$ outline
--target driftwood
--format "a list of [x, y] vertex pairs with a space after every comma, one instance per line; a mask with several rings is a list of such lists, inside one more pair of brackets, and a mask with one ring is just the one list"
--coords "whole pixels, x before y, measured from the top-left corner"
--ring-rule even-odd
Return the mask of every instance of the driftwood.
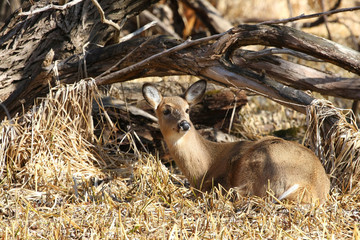
[[[2, 68], [0, 98], [12, 116], [22, 110], [22, 105], [27, 109], [36, 97], [43, 96], [48, 90], [49, 85], [75, 82], [85, 77], [94, 77], [99, 85], [126, 81], [140, 77], [190, 74], [222, 84], [249, 90], [263, 95], [303, 113], [313, 98], [304, 92], [293, 89], [310, 90], [356, 100], [360, 98], [359, 79], [344, 78], [301, 65], [289, 62], [265, 52], [257, 52], [256, 56], [251, 52], [238, 49], [242, 46], [257, 44], [289, 49], [332, 63], [356, 74], [360, 73], [360, 53], [335, 43], [286, 26], [272, 25], [240, 25], [226, 32], [193, 41], [186, 41], [162, 36], [136, 39], [99, 48], [96, 44], [107, 45], [113, 42], [114, 28], [99, 21], [97, 10], [89, 1], [83, 1], [65, 11], [51, 9], [34, 15], [19, 16], [15, 14], [1, 31], [0, 44], [0, 70]], [[135, 15], [150, 5], [150, 1], [140, 1], [133, 5], [127, 5], [125, 0], [118, 4], [113, 4], [105, 0], [99, 3], [104, 8], [105, 14], [115, 22], [120, 23], [130, 15]], [[4, 112], [1, 108], [1, 116], [4, 117]], [[129, 6], [123, 9], [119, 6]]]

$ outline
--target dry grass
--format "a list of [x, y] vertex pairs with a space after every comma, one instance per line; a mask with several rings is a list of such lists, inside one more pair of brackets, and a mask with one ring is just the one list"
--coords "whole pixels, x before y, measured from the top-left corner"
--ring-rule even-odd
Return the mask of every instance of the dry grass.
[[330, 174], [332, 184], [338, 186], [344, 192], [349, 191], [355, 194], [359, 194], [360, 188], [360, 133], [355, 122], [354, 116], [351, 111], [335, 108], [331, 102], [323, 100], [314, 100], [312, 104], [308, 107], [308, 111], [307, 115], [308, 119], [308, 130], [306, 134], [307, 144], [311, 146], [311, 147], [320, 158], [326, 170]]
[[307, 118], [302, 114], [260, 97], [253, 97], [249, 99], [249, 104], [240, 111], [241, 121], [236, 127], [235, 132], [249, 139], [257, 139], [261, 136], [268, 135], [282, 135], [279, 137], [288, 138], [302, 142], [313, 150], [318, 155], [331, 178], [332, 186], [338, 186], [341, 192], [351, 192], [354, 194], [359, 194], [360, 188], [360, 133], [351, 110], [347, 109], [336, 108], [330, 101], [318, 99], [314, 101], [312, 105], [308, 107]]
[[[359, 154], [359, 132], [344, 119], [333, 107], [320, 108], [317, 102], [309, 111], [309, 130], [306, 138], [313, 147], [317, 147], [318, 153], [323, 155], [324, 164], [333, 177], [333, 188], [328, 202], [323, 205], [301, 205], [286, 201], [274, 204], [270, 192], [268, 198], [244, 197], [230, 198], [237, 193], [222, 194], [215, 192], [196, 197], [185, 179], [174, 171], [165, 167], [157, 156], [143, 153], [134, 147], [135, 154], [123, 154], [116, 145], [101, 145], [104, 141], [95, 137], [91, 115], [91, 103], [96, 94], [97, 89], [92, 81], [83, 81], [73, 86], [60, 86], [52, 90], [48, 97], [39, 101], [30, 112], [0, 123], [0, 239], [7, 239], [360, 239], [360, 217]], [[242, 111], [243, 124], [240, 133], [250, 138], [256, 138], [261, 134], [294, 127], [301, 129], [305, 122], [305, 117], [275, 104], [256, 100]], [[253, 2], [246, 0], [219, 1], [218, 8], [223, 10], [224, 14], [233, 19], [240, 15], [244, 18], [262, 17], [266, 19], [289, 17], [286, 1], [258, 1], [256, 9]], [[358, 15], [353, 13], [350, 17], [346, 16], [340, 23], [330, 23], [331, 31], [341, 28], [341, 33], [334, 36], [336, 42], [353, 44], [347, 25], [355, 26], [354, 34], [358, 34]], [[329, 141], [319, 143], [320, 130], [328, 117], [336, 115], [341, 121], [331, 131]], [[305, 12], [300, 5], [310, 1], [292, 1], [295, 16]], [[324, 25], [312, 30], [326, 37]], [[353, 0], [343, 2], [343, 7], [355, 4]], [[125, 135], [131, 142], [134, 135], [127, 133]], [[104, 111], [104, 123], [109, 123]]]
[[175, 239], [237, 239], [242, 238], [301, 239], [359, 239], [360, 203], [359, 196], [351, 193], [341, 194], [334, 190], [328, 203], [322, 206], [314, 205], [301, 205], [289, 202], [273, 203], [269, 194], [269, 198], [243, 197], [231, 198], [235, 193], [222, 194], [215, 192], [196, 197], [182, 176], [174, 173], [164, 166], [157, 157], [139, 152], [133, 155], [116, 153], [116, 146], [109, 146], [105, 149], [95, 143], [99, 142], [92, 133], [90, 104], [97, 89], [92, 81], [83, 81], [73, 86], [59, 87], [52, 90], [49, 97], [39, 102], [31, 112], [10, 121], [3, 121], [0, 127], [1, 135], [1, 177], [0, 200], [0, 237], [4, 239]]
[[239, 134], [244, 138], [253, 140], [258, 139], [263, 136], [272, 135], [277, 135], [280, 137], [287, 138], [301, 142], [305, 131], [306, 119], [305, 115], [283, 106], [273, 101], [271, 101], [261, 96], [250, 96], [248, 99], [248, 103], [243, 107], [239, 113], [240, 115], [239, 123], [235, 123], [234, 132], [235, 134]]

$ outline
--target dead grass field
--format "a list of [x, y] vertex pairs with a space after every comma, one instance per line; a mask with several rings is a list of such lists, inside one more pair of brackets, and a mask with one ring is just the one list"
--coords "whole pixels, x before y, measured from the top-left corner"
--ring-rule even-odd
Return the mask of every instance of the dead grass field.
[[[174, 169], [165, 167], [159, 158], [134, 147], [133, 153], [122, 153], [117, 146], [109, 144], [101, 145], [102, 141], [93, 134], [94, 130], [91, 115], [91, 103], [98, 91], [93, 81], [82, 81], [78, 84], [53, 88], [47, 98], [40, 99], [31, 111], [13, 119], [1, 122], [0, 129], [0, 239], [7, 239], [360, 239], [360, 186], [344, 194], [334, 185], [329, 200], [325, 205], [302, 205], [286, 201], [274, 203], [270, 191], [268, 198], [246, 197], [236, 196], [235, 201], [232, 197], [237, 193], [222, 194], [215, 191], [201, 196], [195, 196], [185, 179]], [[305, 116], [286, 109], [267, 100], [254, 97], [241, 112], [243, 125], [237, 129], [250, 137], [266, 134], [271, 131], [292, 128], [302, 128], [305, 124]], [[302, 142], [305, 131], [301, 130], [296, 137]], [[273, 1], [261, 0], [258, 4], [268, 3], [268, 9]], [[288, 17], [288, 13], [282, 13], [272, 18]], [[285, 4], [281, 9], [286, 9], [286, 2], [277, 0], [277, 4]], [[229, 17], [235, 18], [235, 12], [228, 10]], [[133, 135], [126, 133], [126, 137], [132, 142]], [[337, 99], [342, 107], [348, 104]], [[251, 1], [233, 1], [238, 4]]]
[[43, 100], [29, 113], [25, 114], [23, 121], [16, 118], [11, 122], [5, 121], [0, 125], [1, 139], [1, 170], [2, 178], [0, 192], [0, 236], [4, 239], [176, 239], [256, 239], [260, 238], [283, 239], [359, 239], [360, 203], [359, 195], [351, 192], [341, 195], [335, 187], [329, 201], [324, 205], [301, 205], [290, 202], [273, 203], [271, 191], [266, 199], [237, 196], [236, 201], [230, 197], [236, 193], [221, 194], [216, 191], [199, 197], [195, 195], [181, 175], [163, 165], [158, 157], [138, 151], [132, 154], [119, 153], [116, 145], [99, 146], [92, 132], [89, 102], [95, 96], [96, 88], [93, 82], [82, 81], [78, 84], [53, 90], [48, 98]]

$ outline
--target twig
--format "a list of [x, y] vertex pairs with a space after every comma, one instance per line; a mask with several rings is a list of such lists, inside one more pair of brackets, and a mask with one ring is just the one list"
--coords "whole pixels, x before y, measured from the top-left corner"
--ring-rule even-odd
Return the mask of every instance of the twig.
[[357, 38], [354, 33], [352, 29], [349, 25], [344, 22], [340, 20], [337, 20], [337, 23], [344, 25], [345, 28], [349, 31], [351, 40], [353, 44], [352, 48], [358, 51], [360, 51], [360, 46], [357, 41]]
[[154, 22], [155, 21], [160, 28], [168, 34], [176, 38], [182, 38], [175, 32], [174, 32], [173, 28], [164, 23], [165, 22], [160, 21], [160, 19], [155, 16], [150, 12], [148, 10], [144, 10], [141, 14], [143, 15], [148, 19]]
[[323, 16], [328, 16], [334, 14], [343, 12], [360, 10], [360, 6], [356, 6], [356, 7], [347, 8], [343, 8], [329, 11], [318, 13], [306, 15], [302, 14], [298, 16], [290, 18], [275, 20], [266, 21], [256, 24], [259, 25], [268, 25], [273, 24], [286, 23], [296, 21], [303, 19], [307, 19], [312, 18]]
[[140, 28], [133, 32], [125, 36], [120, 39], [120, 42], [123, 42], [128, 40], [139, 34], [148, 29], [154, 26], [159, 23], [157, 21], [153, 21], [149, 23]]
[[51, 9], [60, 10], [64, 10], [69, 8], [83, 1], [84, 0], [75, 0], [63, 5], [56, 5], [52, 4], [52, 3], [44, 7], [33, 10], [27, 11], [28, 12], [23, 12], [19, 13], [19, 16], [25, 16], [37, 14]]
[[[317, 26], [323, 23], [325, 19], [324, 18], [323, 16], [322, 16], [315, 20], [316, 21], [301, 24], [301, 27], [304, 28], [309, 28]], [[335, 10], [336, 9], [340, 6], [341, 2], [341, 0], [337, 0], [337, 1], [334, 5], [329, 11]]]
[[111, 20], [106, 19], [104, 12], [102, 8], [98, 2], [96, 1], [98, 0], [92, 0], [93, 3], [98, 10], [101, 18], [101, 22], [109, 25], [113, 27], [119, 32], [120, 32], [121, 28], [118, 24], [115, 23]]
[[[287, 0], [287, 4], [289, 12], [289, 18], [292, 18], [293, 16], [293, 10], [291, 2], [291, 0]], [[295, 23], [294, 23], [290, 26], [295, 27]]]
[[290, 0], [287, 0], [287, 4], [289, 12], [290, 17], [293, 17], [293, 12], [292, 5]]
[[245, 54], [241, 54], [241, 57], [245, 58], [246, 60], [250, 60], [258, 58], [265, 56], [276, 54], [286, 54], [294, 56], [305, 60], [317, 62], [323, 62], [323, 60], [316, 58], [304, 53], [295, 51], [290, 49], [285, 48], [281, 49], [277, 48], [268, 48], [270, 49], [266, 49], [256, 52], [246, 52]]
[[142, 44], [131, 51], [125, 56], [121, 59], [115, 64], [108, 69], [104, 72], [99, 75], [100, 76], [95, 77], [95, 79], [101, 78], [102, 77], [107, 74], [109, 74], [112, 70], [118, 66], [130, 56], [137, 50], [147, 43], [148, 43], [149, 40], [153, 38], [149, 38], [149, 39], [143, 42]]
[[[332, 38], [330, 30], [328, 24], [328, 17], [329, 16], [325, 15], [323, 17], [326, 30], [327, 30], [328, 35], [328, 39], [332, 40]], [[324, 0], [321, 0], [321, 5], [322, 11], [325, 11], [325, 5]]]

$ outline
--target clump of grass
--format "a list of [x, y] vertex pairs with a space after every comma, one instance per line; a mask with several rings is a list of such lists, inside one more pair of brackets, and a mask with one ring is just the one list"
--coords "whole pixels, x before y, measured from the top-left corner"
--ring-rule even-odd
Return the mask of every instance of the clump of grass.
[[326, 170], [330, 174], [332, 184], [339, 187], [344, 192], [348, 191], [357, 194], [360, 192], [360, 133], [358, 129], [351, 110], [342, 110], [334, 107], [331, 102], [323, 100], [314, 100], [307, 110], [307, 115], [308, 129], [305, 138], [308, 144], [320, 158]]
[[2, 142], [1, 143], [2, 150], [1, 157], [2, 174], [1, 178], [10, 182], [16, 182], [22, 186], [41, 191], [47, 189], [52, 185], [57, 185], [64, 186], [72, 183], [74, 178], [87, 178], [101, 173], [95, 165], [100, 164], [95, 156], [89, 151], [92, 147], [91, 141], [93, 137], [93, 125], [91, 121], [91, 114], [92, 108], [88, 103], [94, 96], [95, 83], [91, 81], [81, 81], [79, 84], [53, 88], [50, 92], [48, 98], [40, 100], [33, 108], [33, 109], [21, 117], [17, 117], [11, 121], [3, 122], [0, 129]]
[[242, 107], [239, 113], [240, 115], [239, 122], [235, 123], [234, 132], [241, 135], [245, 138], [255, 140], [267, 135], [276, 135], [280, 131], [285, 131], [288, 138], [292, 140], [296, 140], [301, 141], [301, 139], [305, 130], [305, 115], [283, 106], [273, 101], [270, 101], [261, 96], [252, 96], [248, 97], [248, 104]]

